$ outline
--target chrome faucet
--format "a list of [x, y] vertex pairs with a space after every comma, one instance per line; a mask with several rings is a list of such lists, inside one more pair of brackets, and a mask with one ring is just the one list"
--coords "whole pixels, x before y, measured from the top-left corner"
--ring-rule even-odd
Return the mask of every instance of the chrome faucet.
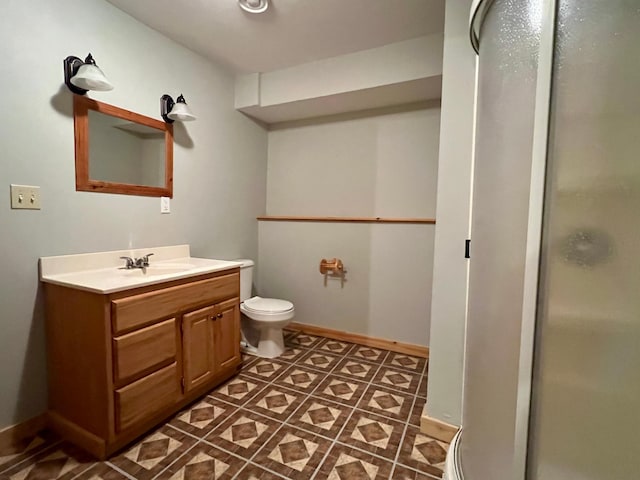
[[125, 256], [119, 258], [126, 261], [125, 266], [120, 269], [137, 269], [135, 268], [143, 269], [149, 267], [149, 257], [153, 255], [153, 252], [139, 258], [133, 258]]
[[149, 267], [149, 257], [153, 255], [153, 253], [149, 253], [144, 256], [136, 259], [135, 258], [134, 265], [135, 263], [135, 268], [144, 268]]
[[122, 269], [131, 269], [136, 268], [134, 260], [131, 257], [123, 256], [119, 258], [126, 261], [126, 263], [124, 267], [119, 267]]

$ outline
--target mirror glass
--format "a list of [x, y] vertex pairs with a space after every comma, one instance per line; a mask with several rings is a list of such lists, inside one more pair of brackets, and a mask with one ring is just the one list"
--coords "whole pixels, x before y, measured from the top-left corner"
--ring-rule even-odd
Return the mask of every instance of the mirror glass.
[[76, 190], [119, 194], [172, 197], [173, 187], [173, 129], [171, 124], [79, 95], [74, 95], [75, 158], [76, 162]]
[[157, 187], [163, 187], [165, 182], [165, 131], [101, 113], [90, 109], [88, 113], [89, 123], [89, 179], [101, 181]]

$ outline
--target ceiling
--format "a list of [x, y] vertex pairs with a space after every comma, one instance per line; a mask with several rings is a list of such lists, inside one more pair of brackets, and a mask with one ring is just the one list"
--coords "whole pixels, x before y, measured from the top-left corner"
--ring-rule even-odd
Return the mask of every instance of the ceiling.
[[444, 0], [271, 0], [268, 10], [262, 14], [251, 14], [242, 10], [234, 0], [107, 0], [111, 3], [143, 23], [192, 50], [239, 73], [266, 72], [316, 60], [354, 52], [444, 31]]

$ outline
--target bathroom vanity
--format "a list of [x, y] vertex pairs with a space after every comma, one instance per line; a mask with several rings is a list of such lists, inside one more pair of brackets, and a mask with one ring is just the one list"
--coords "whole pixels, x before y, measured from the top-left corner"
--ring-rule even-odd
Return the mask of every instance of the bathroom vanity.
[[[49, 395], [48, 421], [50, 428], [102, 460], [237, 372], [241, 364], [240, 348], [239, 267], [235, 262], [190, 258], [187, 246], [43, 258], [40, 265], [46, 300]], [[152, 251], [158, 261], [143, 269], [122, 269], [119, 257], [143, 255]]]

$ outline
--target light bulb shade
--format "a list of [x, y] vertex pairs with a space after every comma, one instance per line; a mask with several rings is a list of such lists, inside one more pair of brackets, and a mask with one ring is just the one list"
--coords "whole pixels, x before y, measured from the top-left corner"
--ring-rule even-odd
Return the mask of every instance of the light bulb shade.
[[91, 54], [89, 54], [84, 61], [78, 57], [70, 56], [64, 59], [63, 63], [64, 77], [64, 81], [67, 87], [74, 93], [79, 95], [83, 95], [89, 90], [105, 91], [112, 90], [113, 86], [98, 67], [95, 62]]
[[268, 0], [238, 0], [239, 6], [245, 11], [252, 13], [262, 13], [266, 11], [269, 5]]
[[171, 96], [164, 94], [161, 98], [160, 105], [161, 103], [161, 116], [165, 122], [172, 123], [177, 120], [183, 122], [196, 120], [196, 116], [192, 113], [185, 100], [182, 94], [179, 96], [175, 102]]
[[114, 88], [99, 67], [93, 64], [84, 64], [79, 67], [77, 73], [69, 80], [72, 84], [81, 89], [99, 91], [109, 91]]
[[171, 119], [183, 122], [196, 120], [196, 116], [192, 113], [190, 109], [186, 103], [176, 102], [170, 112], [166, 115]]

